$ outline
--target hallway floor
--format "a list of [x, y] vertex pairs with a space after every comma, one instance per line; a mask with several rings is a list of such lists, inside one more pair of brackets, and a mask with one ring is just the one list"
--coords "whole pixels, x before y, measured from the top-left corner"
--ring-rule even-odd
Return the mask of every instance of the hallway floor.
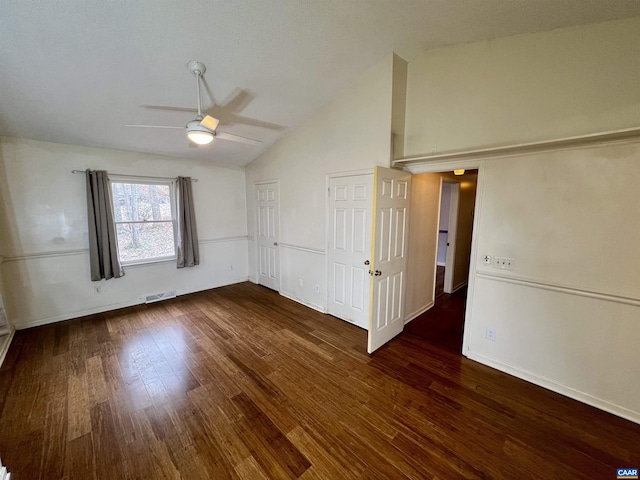
[[466, 286], [452, 294], [443, 293], [444, 273], [444, 267], [439, 266], [436, 275], [436, 301], [434, 306], [406, 325], [404, 331], [444, 347], [453, 352], [460, 354], [462, 350], [462, 340], [464, 325], [464, 316], [467, 292]]

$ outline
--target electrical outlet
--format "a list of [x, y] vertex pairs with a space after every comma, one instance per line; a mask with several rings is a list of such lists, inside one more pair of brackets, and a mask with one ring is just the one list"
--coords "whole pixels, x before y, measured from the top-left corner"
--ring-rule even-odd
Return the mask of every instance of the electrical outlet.
[[318, 284], [316, 284], [314, 289], [315, 293], [320, 293], [320, 285]]
[[496, 339], [496, 332], [494, 329], [488, 328], [487, 327], [485, 334], [486, 339], [491, 341], [495, 341]]
[[483, 261], [484, 265], [490, 266], [492, 261], [492, 257], [490, 255], [486, 255], [483, 257]]
[[299, 278], [298, 281], [298, 285], [299, 287], [303, 287], [304, 286], [304, 282], [302, 278]]
[[[496, 268], [506, 270], [514, 270], [515, 266], [515, 259], [506, 257], [494, 257], [493, 266]], [[486, 264], [486, 259], [485, 262]]]

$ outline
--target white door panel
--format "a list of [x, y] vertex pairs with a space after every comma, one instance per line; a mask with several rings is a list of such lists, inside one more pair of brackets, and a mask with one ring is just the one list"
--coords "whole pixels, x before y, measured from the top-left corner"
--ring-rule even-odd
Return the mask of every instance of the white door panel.
[[449, 294], [453, 293], [453, 283], [455, 263], [455, 255], [457, 239], [459, 200], [460, 185], [457, 183], [453, 183], [450, 188], [448, 232], [445, 266], [444, 288], [443, 292]]
[[371, 353], [403, 331], [404, 307], [407, 240], [407, 232], [410, 198], [410, 174], [400, 171], [376, 166], [374, 183], [376, 187], [374, 214], [374, 237], [372, 249], [372, 264], [371, 269], [374, 273], [370, 281], [372, 285], [372, 309], [370, 319], [368, 342], [368, 352]]
[[329, 184], [329, 227], [327, 255], [328, 267], [328, 313], [366, 329], [369, 324], [369, 300], [370, 292], [369, 265], [364, 263], [370, 260], [371, 246], [371, 231], [373, 196], [373, 174], [331, 178]]
[[278, 248], [279, 230], [279, 189], [277, 181], [272, 183], [255, 184], [257, 207], [257, 230], [258, 260], [258, 283], [274, 290], [279, 291], [279, 252]]

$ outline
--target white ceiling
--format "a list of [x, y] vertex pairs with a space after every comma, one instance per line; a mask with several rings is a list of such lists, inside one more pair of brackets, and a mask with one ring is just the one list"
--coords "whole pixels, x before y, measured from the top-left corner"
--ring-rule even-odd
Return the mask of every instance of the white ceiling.
[[[640, 15], [639, 0], [364, 0], [228, 0], [206, 1], [144, 0], [125, 2], [98, 0], [8, 0], [0, 2], [0, 134], [68, 144], [93, 146], [211, 160], [215, 164], [245, 166], [290, 129], [301, 123], [391, 50], [410, 62], [421, 50], [442, 45], [460, 43]], [[205, 78], [216, 103], [224, 105], [240, 91], [245, 101], [226, 109], [238, 115], [282, 126], [278, 129], [235, 123], [222, 123], [219, 129], [265, 141], [258, 147], [218, 140], [208, 147], [189, 148], [183, 130], [131, 129], [124, 124], [182, 125], [193, 118], [193, 113], [159, 111], [139, 107], [146, 104], [195, 107], [195, 81], [184, 65], [191, 59], [201, 60], [208, 68]], [[212, 103], [206, 92], [202, 93], [205, 105]], [[225, 110], [213, 112], [224, 118]]]

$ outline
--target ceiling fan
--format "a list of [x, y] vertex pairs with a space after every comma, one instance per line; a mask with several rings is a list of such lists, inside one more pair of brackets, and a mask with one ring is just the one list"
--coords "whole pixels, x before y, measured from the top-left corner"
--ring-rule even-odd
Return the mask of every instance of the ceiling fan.
[[212, 142], [216, 138], [248, 144], [256, 145], [262, 143], [261, 141], [225, 132], [216, 131], [220, 121], [209, 115], [202, 115], [200, 92], [200, 84], [202, 76], [206, 71], [206, 66], [201, 62], [193, 60], [186, 64], [187, 69], [196, 77], [197, 111], [197, 117], [193, 120], [187, 123], [185, 127], [177, 126], [151, 125], [129, 124], [125, 127], [151, 128], [157, 128], [186, 129], [187, 138], [196, 145], [206, 145]]

